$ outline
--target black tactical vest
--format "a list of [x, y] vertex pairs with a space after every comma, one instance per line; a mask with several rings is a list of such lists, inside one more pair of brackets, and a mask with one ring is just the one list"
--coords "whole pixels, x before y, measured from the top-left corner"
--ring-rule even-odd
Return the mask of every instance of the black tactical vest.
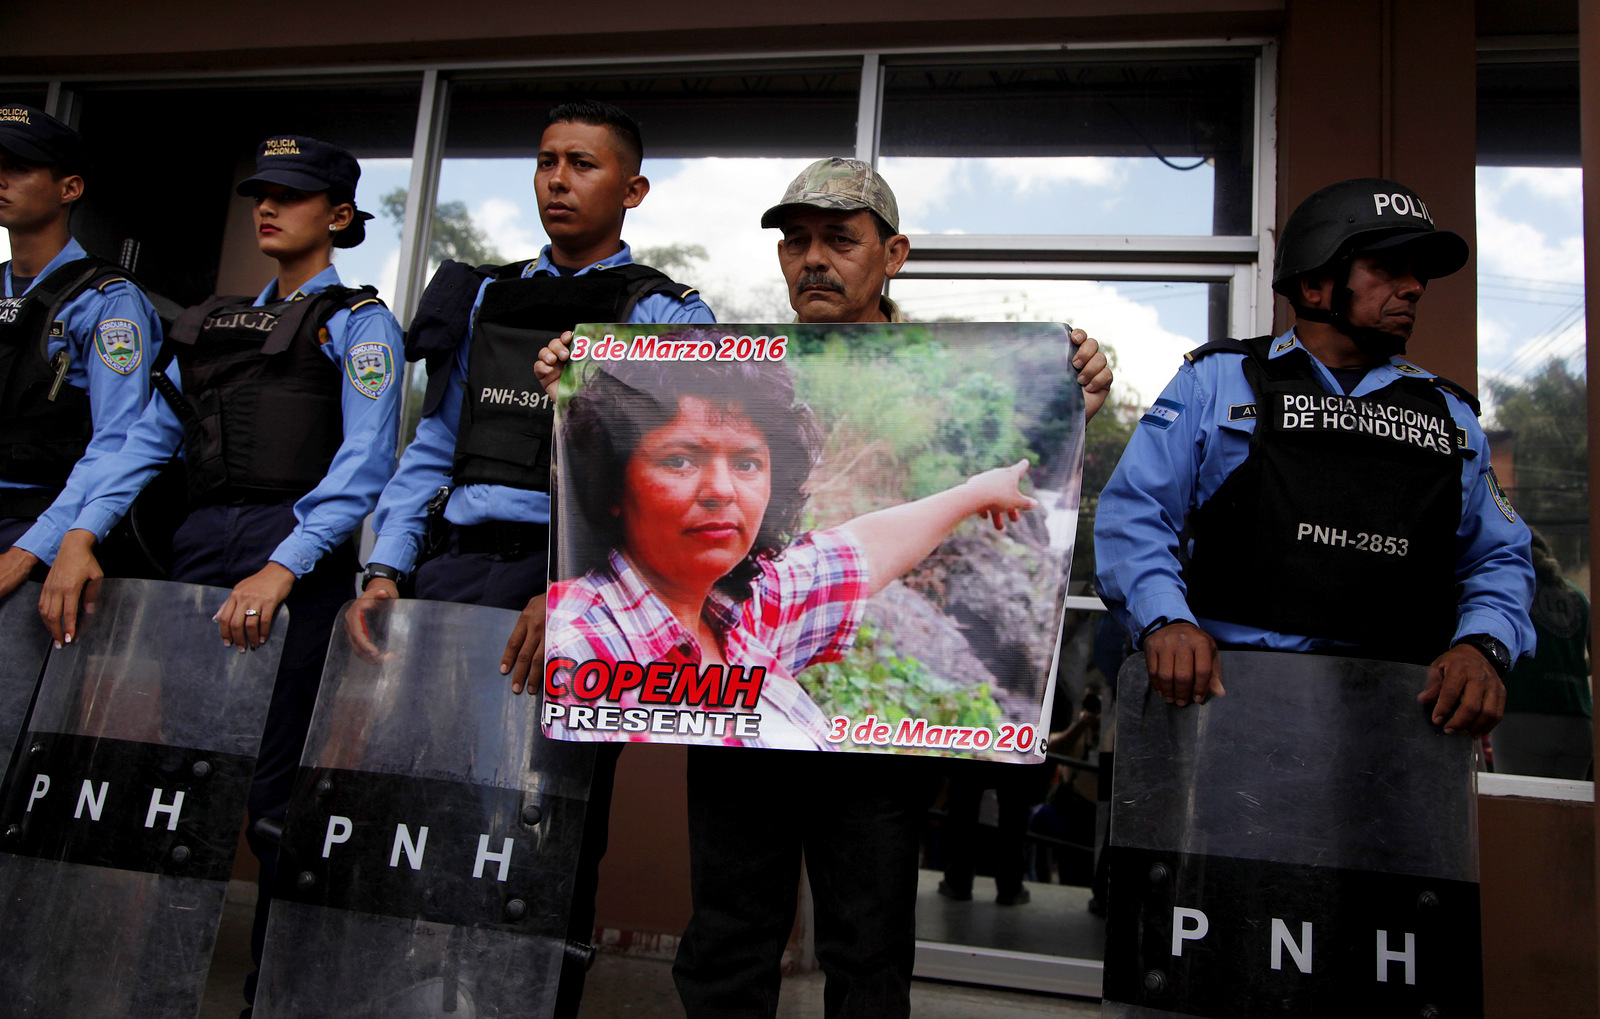
[[1447, 648], [1455, 626], [1459, 589], [1455, 578], [1456, 534], [1460, 523], [1462, 458], [1475, 455], [1452, 418], [1439, 379], [1406, 377], [1361, 398], [1326, 392], [1317, 379], [1308, 353], [1298, 348], [1272, 361], [1267, 357], [1272, 336], [1246, 341], [1217, 341], [1190, 353], [1191, 360], [1220, 351], [1245, 352], [1243, 369], [1255, 395], [1255, 426], [1248, 457], [1188, 520], [1179, 549], [1188, 551], [1183, 573], [1190, 607], [1199, 616], [1287, 633], [1346, 641], [1380, 658], [1427, 663]]
[[329, 339], [324, 325], [336, 311], [379, 302], [372, 287], [356, 289], [334, 286], [299, 300], [273, 302], [255, 308], [250, 297], [215, 297], [183, 313], [165, 346], [180, 363], [182, 393], [157, 371], [155, 387], [173, 404], [184, 427], [184, 457], [190, 503], [276, 501], [305, 494], [321, 482], [342, 442], [341, 365], [319, 349]]
[[466, 391], [463, 395], [452, 473], [455, 485], [488, 484], [548, 492], [552, 445], [553, 408], [534, 372], [537, 355], [550, 340], [581, 323], [624, 322], [642, 296], [662, 291], [683, 300], [695, 290], [675, 283], [651, 267], [633, 264], [566, 277], [543, 275], [521, 278], [524, 262], [502, 267], [485, 290], [473, 324]]
[[69, 347], [52, 358], [47, 354], [50, 338], [62, 335], [61, 313], [70, 301], [91, 286], [104, 287], [127, 274], [112, 263], [92, 256], [66, 263], [40, 281], [24, 297], [0, 298], [0, 477], [21, 483], [60, 489], [93, 435], [88, 393], [66, 382], [71, 356]]

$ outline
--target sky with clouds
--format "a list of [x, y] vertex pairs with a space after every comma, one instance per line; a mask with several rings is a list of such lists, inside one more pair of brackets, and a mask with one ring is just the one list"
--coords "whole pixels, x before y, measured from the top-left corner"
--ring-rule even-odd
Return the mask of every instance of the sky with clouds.
[[1553, 358], [1566, 360], [1575, 371], [1582, 372], [1585, 330], [1584, 311], [1582, 212], [1582, 170], [1573, 168], [1479, 167], [1477, 171], [1477, 207], [1479, 294], [1478, 340], [1480, 380], [1523, 376], [1540, 371]]

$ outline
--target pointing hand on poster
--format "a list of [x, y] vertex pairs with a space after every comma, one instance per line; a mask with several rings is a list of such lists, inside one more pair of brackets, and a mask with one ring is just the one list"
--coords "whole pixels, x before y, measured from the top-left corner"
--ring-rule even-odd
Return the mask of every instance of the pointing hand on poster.
[[1109, 395], [1113, 374], [1109, 363], [1098, 342], [1081, 329], [1072, 329], [1070, 339], [1077, 349], [1069, 354], [1070, 363], [1078, 373], [1078, 382], [1084, 389], [1086, 420], [1092, 419]]
[[552, 341], [539, 353], [534, 373], [550, 398], [555, 398], [563, 366], [570, 356], [569, 344], [573, 334], [568, 330]]
[[1008, 467], [997, 468], [975, 476], [966, 482], [984, 502], [974, 513], [992, 520], [996, 530], [1004, 530], [1006, 520], [1013, 522], [1020, 520], [1020, 511], [1037, 508], [1038, 502], [1020, 491], [1020, 481], [1030, 467], [1029, 461], [1024, 459]]
[[843, 525], [856, 536], [866, 554], [869, 568], [869, 594], [875, 594], [920, 563], [967, 517], [976, 515], [990, 518], [997, 529], [1003, 529], [1006, 520], [1019, 521], [1021, 511], [1037, 508], [1037, 501], [1021, 492], [1020, 483], [1031, 463], [1025, 459], [1014, 464], [981, 473], [961, 484], [919, 500], [865, 514]]

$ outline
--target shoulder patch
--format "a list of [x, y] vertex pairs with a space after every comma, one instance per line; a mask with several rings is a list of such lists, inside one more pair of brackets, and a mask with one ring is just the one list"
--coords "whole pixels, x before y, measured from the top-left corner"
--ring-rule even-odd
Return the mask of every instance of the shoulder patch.
[[1140, 423], [1165, 429], [1178, 420], [1184, 408], [1182, 404], [1165, 398], [1161, 398], [1156, 400], [1148, 412], [1140, 419]]
[[375, 400], [389, 389], [395, 377], [395, 366], [393, 354], [389, 346], [383, 342], [370, 341], [357, 344], [348, 351], [345, 362], [347, 376], [354, 387], [365, 396]]
[[108, 368], [121, 375], [129, 375], [142, 361], [142, 334], [138, 324], [129, 319], [104, 319], [97, 328], [94, 340], [96, 352]]
[[1257, 419], [1258, 415], [1257, 405], [1253, 403], [1230, 406], [1228, 420], [1232, 421], [1249, 420]]
[[1504, 491], [1499, 483], [1494, 469], [1490, 467], [1486, 474], [1486, 479], [1492, 498], [1507, 520], [1514, 523], [1517, 519], [1516, 513]]

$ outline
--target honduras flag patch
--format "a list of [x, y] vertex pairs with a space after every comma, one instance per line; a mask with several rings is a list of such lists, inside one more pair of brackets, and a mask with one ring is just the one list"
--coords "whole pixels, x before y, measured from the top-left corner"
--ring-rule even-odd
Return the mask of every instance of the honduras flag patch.
[[1140, 420], [1140, 424], [1146, 424], [1164, 429], [1168, 427], [1179, 419], [1184, 408], [1183, 404], [1160, 397]]

